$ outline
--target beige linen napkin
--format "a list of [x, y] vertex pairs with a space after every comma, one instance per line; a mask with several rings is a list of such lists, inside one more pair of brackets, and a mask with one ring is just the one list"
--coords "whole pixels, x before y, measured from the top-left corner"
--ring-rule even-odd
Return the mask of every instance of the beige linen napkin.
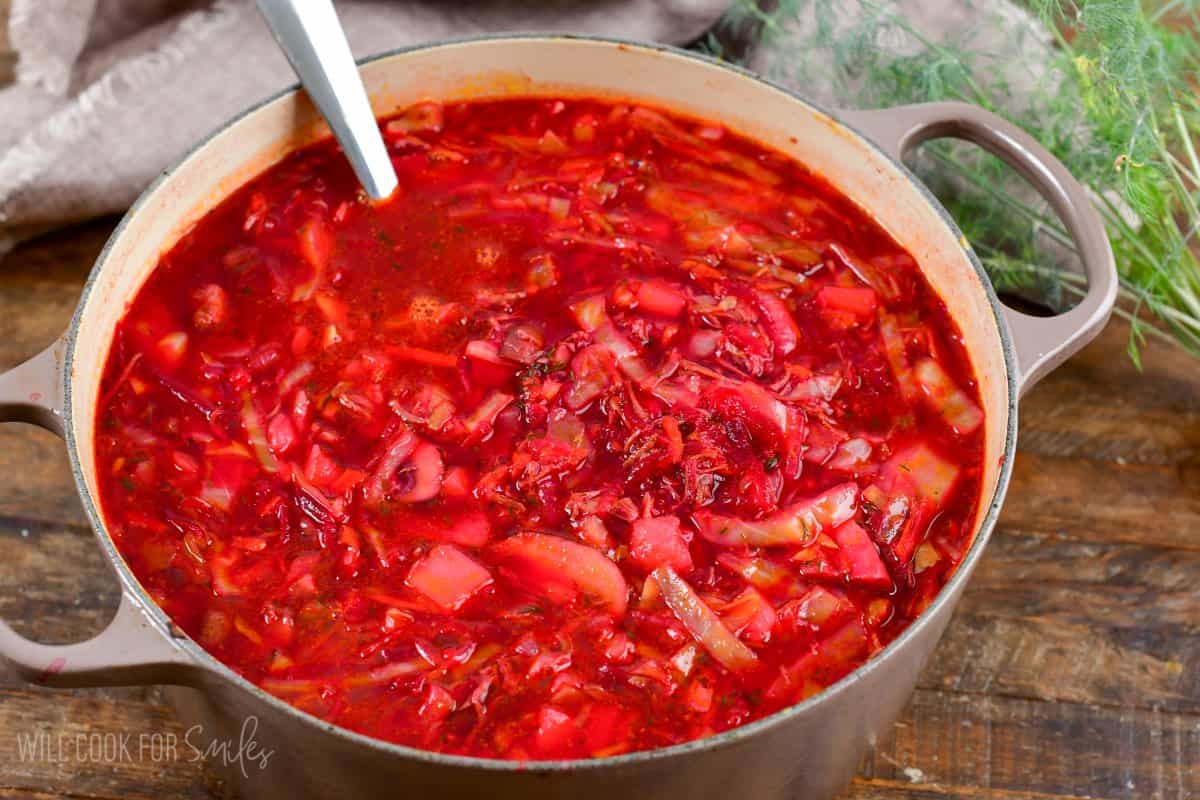
[[[125, 209], [158, 172], [225, 119], [296, 80], [250, 0], [183, 2], [179, 0], [11, 0], [10, 41], [18, 56], [16, 83], [0, 91], [0, 254], [20, 240], [50, 228]], [[486, 33], [530, 30], [600, 35], [683, 44], [695, 40], [721, 15], [729, 0], [338, 0], [336, 5], [356, 57], [419, 43]]]

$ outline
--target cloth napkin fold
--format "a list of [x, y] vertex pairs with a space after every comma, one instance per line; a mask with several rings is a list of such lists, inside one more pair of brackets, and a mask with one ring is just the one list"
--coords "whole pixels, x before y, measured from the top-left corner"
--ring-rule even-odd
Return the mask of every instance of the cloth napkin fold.
[[[176, 0], [13, 0], [8, 35], [18, 57], [16, 82], [0, 93], [0, 255], [19, 240], [65, 224], [124, 210], [160, 171], [225, 119], [296, 80], [250, 0], [183, 2]], [[419, 43], [496, 32], [535, 31], [601, 35], [682, 44], [695, 40], [717, 20], [730, 0], [338, 0], [336, 7], [356, 57]]]

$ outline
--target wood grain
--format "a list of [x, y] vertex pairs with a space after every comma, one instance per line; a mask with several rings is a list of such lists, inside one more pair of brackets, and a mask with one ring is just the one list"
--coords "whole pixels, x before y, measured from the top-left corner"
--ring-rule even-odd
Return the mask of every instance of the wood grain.
[[[990, 547], [905, 716], [868, 761], [845, 797], [871, 800], [964, 797], [1031, 798], [1183, 798], [1200, 796], [1200, 463], [1200, 367], [1172, 347], [1151, 344], [1139, 375], [1123, 355], [1127, 327], [1115, 323], [1091, 346], [1031, 393], [1022, 408], [1020, 443], [1010, 497]], [[49, 641], [80, 640], [101, 628], [117, 603], [116, 585], [82, 516], [59, 441], [25, 425], [0, 430], [0, 464], [7, 478], [0, 490], [0, 613], [22, 631]], [[154, 765], [20, 762], [12, 732], [177, 732], [179, 724], [150, 688], [52, 693], [19, 685], [8, 671], [0, 671], [0, 797], [36, 789], [48, 797], [205, 797], [209, 783], [201, 766], [185, 761]], [[31, 243], [11, 254], [0, 274], [0, 364], [5, 369], [52, 341], [66, 324], [91, 261], [102, 246], [112, 222], [101, 222]]]
[[0, 0], [0, 88], [12, 80], [16, 59], [10, 47], [7, 21], [9, 17], [11, 0]]
[[889, 740], [881, 745], [865, 766], [862, 779], [869, 782], [876, 778], [957, 793], [960, 787], [985, 791], [1024, 792], [1055, 796], [1162, 798], [1195, 797], [1200, 789], [1200, 719], [1194, 716], [1082, 703], [1049, 703], [1002, 697], [919, 690]]

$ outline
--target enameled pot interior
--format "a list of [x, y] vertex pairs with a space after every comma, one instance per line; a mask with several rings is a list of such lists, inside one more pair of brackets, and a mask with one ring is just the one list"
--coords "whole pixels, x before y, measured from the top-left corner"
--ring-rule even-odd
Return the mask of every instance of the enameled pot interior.
[[[600, 40], [553, 37], [479, 39], [402, 52], [365, 63], [362, 72], [376, 113], [382, 116], [426, 98], [449, 101], [488, 97], [585, 95], [642, 101], [721, 123], [794, 157], [825, 178], [879, 221], [916, 259], [959, 326], [977, 376], [986, 418], [983, 492], [974, 530], [980, 531], [1001, 485], [1010, 431], [1011, 385], [1001, 332], [989, 289], [969, 256], [967, 244], [927, 192], [905, 172], [857, 134], [792, 95], [743, 73], [676, 51]], [[68, 415], [69, 438], [89, 512], [106, 540], [96, 505], [93, 440], [98, 385], [116, 324], [165, 249], [232, 190], [292, 150], [329, 133], [305, 97], [291, 91], [251, 111], [200, 145], [138, 201], [99, 259], [77, 313], [70, 344]]]

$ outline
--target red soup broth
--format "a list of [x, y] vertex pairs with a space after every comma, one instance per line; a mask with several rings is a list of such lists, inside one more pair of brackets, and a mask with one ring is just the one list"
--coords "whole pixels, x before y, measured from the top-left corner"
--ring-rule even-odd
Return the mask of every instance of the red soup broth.
[[969, 546], [980, 495], [984, 427], [976, 380], [956, 326], [910, 255], [864, 213], [803, 165], [719, 126], [653, 108], [583, 99], [418, 104], [382, 124], [401, 187], [386, 203], [369, 203], [331, 140], [294, 153], [227, 197], [165, 254], [120, 321], [104, 372], [95, 445], [103, 513], [118, 547], [142, 585], [180, 627], [216, 657], [263, 689], [312, 714], [379, 739], [444, 752], [518, 760], [596, 757], [671, 745], [733, 728], [796, 703], [837, 681], [894, 639], [933, 599]]

